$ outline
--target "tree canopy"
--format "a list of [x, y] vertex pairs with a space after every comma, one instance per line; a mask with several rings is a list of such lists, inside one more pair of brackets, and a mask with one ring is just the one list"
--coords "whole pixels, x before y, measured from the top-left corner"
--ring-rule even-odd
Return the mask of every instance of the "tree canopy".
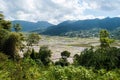
[[114, 42], [114, 40], [109, 38], [109, 32], [106, 30], [101, 30], [100, 33], [99, 37], [100, 35], [100, 41], [101, 45], [99, 45], [103, 48], [108, 47], [110, 47], [110, 44]]

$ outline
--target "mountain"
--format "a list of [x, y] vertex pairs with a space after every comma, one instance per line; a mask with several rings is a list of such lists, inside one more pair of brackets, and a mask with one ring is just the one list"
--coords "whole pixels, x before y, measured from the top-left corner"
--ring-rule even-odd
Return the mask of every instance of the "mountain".
[[111, 18], [107, 17], [108, 18], [100, 19], [89, 19], [85, 20], [71, 21], [65, 21], [57, 25], [53, 26], [52, 26], [46, 29], [46, 31], [45, 31], [41, 34], [50, 35], [59, 35], [64, 34], [68, 32], [75, 31], [86, 30], [90, 30], [95, 28], [102, 29], [106, 29], [110, 31], [111, 30], [113, 30], [119, 27], [120, 27], [120, 18], [118, 17]]
[[40, 29], [38, 30], [40, 31], [45, 30], [47, 28], [51, 26], [52, 26], [54, 25], [46, 21], [44, 21], [32, 22], [20, 20], [14, 20], [13, 22], [12, 20], [12, 25], [17, 24], [15, 23], [19, 23], [22, 27], [22, 30], [23, 32], [28, 31], [32, 31]]

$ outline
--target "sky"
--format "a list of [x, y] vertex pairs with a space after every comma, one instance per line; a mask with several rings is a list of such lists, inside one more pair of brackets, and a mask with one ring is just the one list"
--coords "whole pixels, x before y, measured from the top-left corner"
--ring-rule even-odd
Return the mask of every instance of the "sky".
[[113, 17], [120, 17], [120, 0], [0, 0], [0, 12], [2, 11], [5, 16], [6, 19], [11, 20], [22, 20], [35, 22], [38, 21], [47, 21], [54, 24], [57, 24], [63, 21], [70, 20], [78, 20], [91, 19], [98, 18]]

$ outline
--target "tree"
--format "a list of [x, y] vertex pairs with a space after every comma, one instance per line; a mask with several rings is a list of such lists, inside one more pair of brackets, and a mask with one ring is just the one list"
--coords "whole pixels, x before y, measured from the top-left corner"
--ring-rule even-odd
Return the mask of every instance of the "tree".
[[8, 39], [5, 40], [2, 51], [8, 55], [12, 58], [14, 58], [19, 55], [18, 52], [20, 50], [21, 44], [21, 36], [17, 33], [12, 32], [12, 34], [11, 32], [8, 38]]
[[66, 51], [65, 51], [61, 52], [62, 59], [63, 58], [68, 58], [70, 56], [70, 52]]
[[5, 41], [8, 37], [9, 33], [8, 31], [4, 29], [0, 29], [0, 52], [2, 49]]
[[27, 45], [30, 46], [32, 46], [32, 44], [37, 44], [39, 42], [40, 38], [39, 34], [35, 33], [30, 33], [32, 34], [29, 34], [27, 41]]
[[0, 13], [0, 20], [3, 20], [4, 19], [4, 15]]
[[99, 45], [103, 48], [110, 47], [110, 44], [114, 42], [114, 40], [109, 38], [109, 32], [106, 30], [101, 30], [100, 33], [100, 41], [101, 45]]
[[67, 59], [70, 55], [71, 53], [67, 51], [63, 51], [62, 53], [61, 51], [61, 57], [58, 62], [57, 60], [55, 63], [55, 65], [68, 66], [70, 64]]
[[4, 20], [4, 15], [0, 14], [0, 51], [3, 52], [8, 55], [12, 58], [15, 58], [15, 55], [17, 57], [20, 55], [17, 53], [21, 51], [19, 50], [21, 50], [23, 46], [23, 42], [22, 42], [24, 38], [23, 34], [21, 33], [19, 33], [11, 32], [11, 21]]
[[52, 53], [51, 50], [49, 50], [47, 46], [42, 46], [42, 48], [41, 46], [38, 54], [38, 57], [42, 62], [45, 66], [48, 66], [51, 62], [50, 58]]
[[39, 53], [35, 52], [34, 47], [31, 52], [30, 57], [33, 59], [37, 59], [38, 57], [37, 53], [38, 54]]
[[0, 50], [1, 52], [4, 45], [4, 43], [9, 36], [11, 27], [11, 22], [6, 20], [4, 20], [4, 15], [0, 13]]
[[22, 28], [21, 25], [17, 23], [18, 24], [14, 24], [14, 27], [13, 25], [15, 32], [19, 32]]
[[4, 15], [0, 13], [0, 28], [10, 31], [11, 31], [11, 22], [6, 20], [4, 20]]
[[70, 64], [67, 59], [68, 58], [60, 58], [58, 62], [57, 60], [55, 63], [55, 65], [59, 65], [63, 67], [66, 66], [68, 66]]
[[11, 31], [11, 22], [10, 21], [2, 20], [0, 23], [2, 28], [6, 30]]

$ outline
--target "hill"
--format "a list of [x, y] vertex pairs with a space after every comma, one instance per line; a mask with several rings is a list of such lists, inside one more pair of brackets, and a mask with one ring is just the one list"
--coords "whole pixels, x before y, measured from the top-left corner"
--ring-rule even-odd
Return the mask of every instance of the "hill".
[[108, 18], [100, 19], [89, 19], [85, 20], [71, 21], [65, 21], [57, 25], [49, 27], [48, 29], [47, 27], [47, 30], [43, 32], [43, 34], [48, 35], [61, 35], [66, 33], [69, 32], [77, 31], [84, 30], [99, 29], [106, 29], [110, 31], [114, 30], [119, 27], [120, 27], [120, 18], [118, 17], [111, 18], [107, 17]]
[[12, 25], [17, 24], [15, 23], [19, 23], [22, 27], [22, 31], [24, 32], [27, 31], [31, 31], [38, 30], [38, 28], [40, 32], [41, 31], [51, 26], [52, 26], [54, 25], [46, 21], [44, 21], [32, 22], [20, 20], [14, 20], [13, 22], [12, 20]]

